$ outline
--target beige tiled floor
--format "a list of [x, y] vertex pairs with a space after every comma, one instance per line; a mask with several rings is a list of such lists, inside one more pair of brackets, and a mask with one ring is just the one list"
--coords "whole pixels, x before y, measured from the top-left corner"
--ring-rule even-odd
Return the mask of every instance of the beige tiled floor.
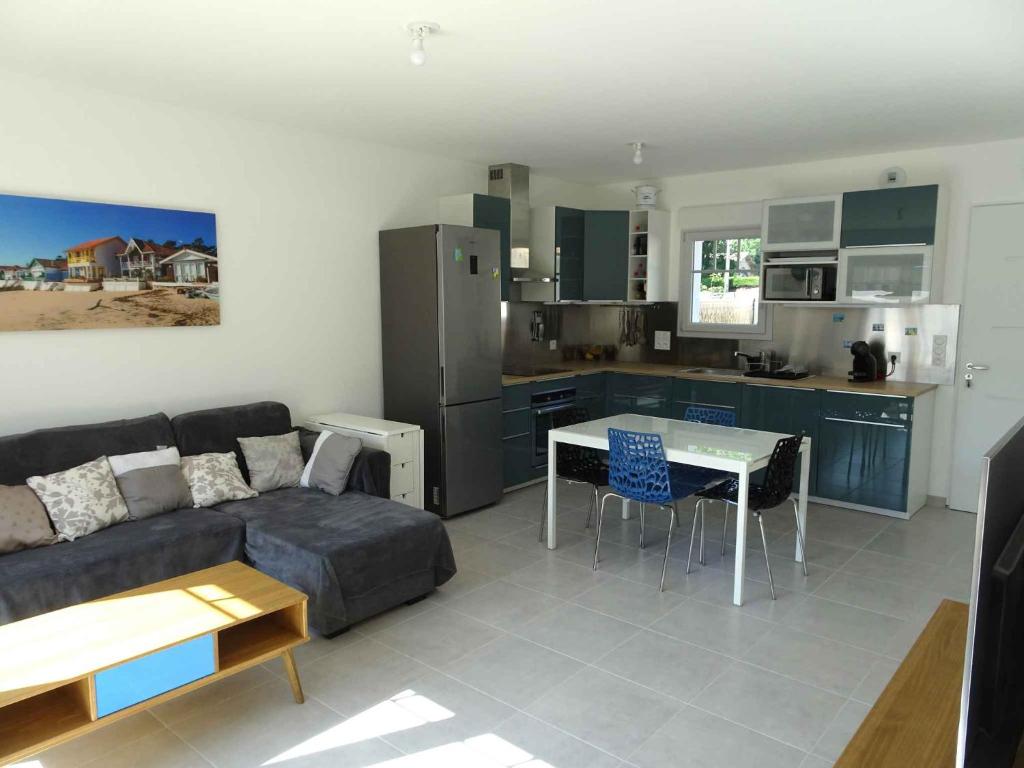
[[317, 638], [297, 653], [308, 702], [295, 706], [278, 664], [259, 667], [24, 762], [24, 768], [137, 767], [152, 768], [314, 766], [401, 768], [667, 768], [681, 765], [774, 768], [825, 768], [832, 765], [942, 597], [966, 599], [975, 518], [964, 514], [926, 507], [908, 522], [812, 504], [808, 522], [809, 578], [792, 562], [793, 520], [782, 510], [765, 518], [779, 600], [771, 602], [758, 540], [748, 553], [747, 604], [731, 606], [732, 547], [720, 554], [723, 520], [719, 512], [708, 515], [707, 566], [685, 575], [691, 507], [687, 504], [670, 559], [666, 593], [657, 592], [667, 519], [650, 514], [647, 549], [638, 549], [639, 523], [607, 515], [600, 571], [592, 571], [593, 530], [584, 528], [586, 495], [580, 488], [565, 488], [559, 518], [560, 548], [552, 553], [537, 541], [541, 486], [508, 495], [499, 506], [447, 522], [461, 572], [427, 600], [372, 619], [333, 641]]

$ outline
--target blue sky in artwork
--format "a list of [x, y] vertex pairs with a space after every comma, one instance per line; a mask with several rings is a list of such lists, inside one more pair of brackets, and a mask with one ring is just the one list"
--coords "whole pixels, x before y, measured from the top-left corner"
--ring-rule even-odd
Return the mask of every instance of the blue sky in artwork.
[[34, 258], [61, 258], [67, 248], [82, 242], [104, 237], [119, 236], [127, 242], [132, 237], [146, 238], [161, 243], [170, 240], [190, 243], [200, 236], [206, 245], [216, 245], [215, 218], [213, 214], [144, 207], [96, 203], [0, 194], [0, 265], [25, 265]]

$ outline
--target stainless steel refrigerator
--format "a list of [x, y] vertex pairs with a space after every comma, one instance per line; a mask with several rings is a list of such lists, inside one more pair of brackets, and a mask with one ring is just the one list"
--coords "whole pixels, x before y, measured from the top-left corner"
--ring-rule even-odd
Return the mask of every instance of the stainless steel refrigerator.
[[425, 430], [424, 465], [425, 507], [446, 518], [496, 502], [503, 495], [500, 306], [500, 248], [498, 231], [451, 225], [431, 225], [379, 232], [384, 418], [418, 424]]

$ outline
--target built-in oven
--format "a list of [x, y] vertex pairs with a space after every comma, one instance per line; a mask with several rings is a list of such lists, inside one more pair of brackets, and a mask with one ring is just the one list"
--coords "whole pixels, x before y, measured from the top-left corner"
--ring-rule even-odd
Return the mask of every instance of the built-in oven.
[[575, 406], [576, 392], [575, 387], [558, 387], [541, 392], [537, 392], [532, 395], [530, 403], [531, 411], [531, 428], [533, 439], [533, 467], [537, 468], [546, 467], [548, 462], [548, 431], [554, 427], [554, 419], [559, 412], [571, 409]]
[[789, 259], [789, 261], [769, 262], [764, 266], [763, 298], [768, 301], [835, 301], [838, 271], [838, 265], [834, 263], [824, 264], [799, 263]]

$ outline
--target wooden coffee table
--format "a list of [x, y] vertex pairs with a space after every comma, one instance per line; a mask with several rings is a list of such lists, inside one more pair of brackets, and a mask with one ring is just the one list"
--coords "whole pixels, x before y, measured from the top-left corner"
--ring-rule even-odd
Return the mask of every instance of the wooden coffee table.
[[275, 657], [281, 657], [297, 704], [304, 700], [291, 649], [308, 641], [305, 595], [239, 562], [232, 562], [0, 627], [0, 765], [11, 763]]

